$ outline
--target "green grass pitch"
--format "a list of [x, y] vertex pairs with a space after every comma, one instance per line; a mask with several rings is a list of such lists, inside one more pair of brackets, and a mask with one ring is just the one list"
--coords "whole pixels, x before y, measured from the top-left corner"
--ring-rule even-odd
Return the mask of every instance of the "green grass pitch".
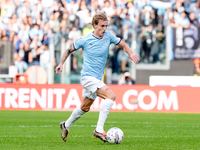
[[0, 111], [0, 150], [96, 150], [100, 149], [105, 150], [174, 150], [196, 150], [200, 149], [200, 114], [191, 114], [157, 113], [120, 112], [110, 112], [104, 127], [105, 131], [112, 127], [118, 127], [122, 129], [124, 133], [124, 141], [120, 144], [114, 144], [104, 143], [93, 136], [93, 132], [96, 126], [99, 112], [88, 112], [73, 125], [70, 130], [67, 142], [63, 142], [61, 138], [59, 124], [61, 121], [65, 120], [70, 116], [71, 112], [61, 111]]

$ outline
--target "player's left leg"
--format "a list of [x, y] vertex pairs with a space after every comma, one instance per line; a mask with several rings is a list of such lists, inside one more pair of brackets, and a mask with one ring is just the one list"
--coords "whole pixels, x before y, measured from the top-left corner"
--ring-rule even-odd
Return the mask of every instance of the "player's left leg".
[[100, 112], [98, 121], [96, 131], [100, 133], [103, 133], [104, 131], [104, 124], [106, 120], [112, 106], [116, 98], [116, 96], [112, 90], [106, 85], [96, 91], [97, 95], [98, 96], [104, 99], [102, 103], [101, 104], [100, 108]]
[[86, 76], [82, 78], [81, 83], [82, 84], [84, 88], [83, 95], [85, 97], [91, 98], [91, 99], [95, 100], [97, 96], [102, 97], [100, 98], [106, 99], [101, 103], [99, 119], [98, 122], [97, 127], [93, 133], [94, 136], [105, 142], [107, 142], [106, 135], [106, 131], [105, 133], [103, 129], [104, 123], [113, 104], [116, 96], [115, 95], [102, 81], [94, 77], [90, 76]]

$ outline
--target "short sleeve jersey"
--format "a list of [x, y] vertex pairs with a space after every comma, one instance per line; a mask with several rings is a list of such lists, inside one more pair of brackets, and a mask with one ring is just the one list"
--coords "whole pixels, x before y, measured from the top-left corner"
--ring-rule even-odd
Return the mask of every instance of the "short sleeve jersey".
[[119, 44], [121, 40], [121, 39], [117, 37], [113, 34], [108, 31], [107, 30], [102, 38], [98, 38], [93, 35], [93, 33], [91, 33], [85, 36], [83, 36], [79, 39], [72, 44], [74, 44], [74, 48], [77, 49], [82, 48], [83, 50], [83, 64], [81, 73], [81, 77], [87, 76], [91, 76], [95, 77], [100, 80], [101, 80], [102, 76], [103, 76], [107, 61], [109, 50], [110, 43], [111, 44]]

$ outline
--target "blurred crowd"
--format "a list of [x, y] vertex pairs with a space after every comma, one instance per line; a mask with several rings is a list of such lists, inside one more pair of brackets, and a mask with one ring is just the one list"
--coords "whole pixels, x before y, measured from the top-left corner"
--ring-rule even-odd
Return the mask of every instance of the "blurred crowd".
[[[103, 11], [107, 14], [109, 21], [109, 25], [107, 29], [117, 36], [121, 38], [132, 48], [135, 43], [136, 47], [136, 51], [140, 57], [140, 63], [150, 63], [155, 64], [160, 63], [164, 63], [166, 58], [166, 26], [187, 28], [192, 25], [199, 25], [200, 17], [200, 0], [170, 0], [171, 7], [166, 8], [162, 6], [156, 8], [151, 5], [151, 0], [0, 0], [0, 40], [5, 41], [11, 41], [13, 44], [13, 49], [14, 63], [17, 67], [19, 73], [23, 73], [29, 67], [33, 65], [38, 65], [42, 67], [46, 70], [52, 61], [50, 55], [49, 44], [53, 42], [55, 49], [55, 57], [53, 61], [55, 66], [60, 60], [60, 50], [62, 42], [67, 46], [82, 36], [94, 30], [91, 24], [92, 16], [99, 11]], [[115, 45], [111, 45], [109, 55], [107, 67], [112, 68], [112, 73], [124, 73], [130, 69], [130, 61], [128, 55], [121, 49]], [[71, 61], [71, 68], [72, 72], [79, 73], [82, 66], [82, 50], [78, 50], [72, 54]]]
[[[178, 0], [172, 1], [169, 0], [170, 6], [170, 7], [161, 6], [159, 7], [151, 7], [151, 5], [147, 5], [143, 7], [143, 8], [140, 12], [140, 22], [136, 29], [137, 35], [139, 37], [137, 43], [138, 43], [137, 52], [140, 54], [141, 58], [140, 62], [143, 63], [155, 63], [162, 64], [166, 62], [166, 37], [169, 32], [167, 34], [167, 27], [183, 29], [184, 28], [188, 28], [192, 26], [199, 26], [200, 24], [200, 1], [198, 0]], [[173, 45], [173, 41], [171, 41], [171, 45]], [[172, 36], [172, 30], [170, 30]]]

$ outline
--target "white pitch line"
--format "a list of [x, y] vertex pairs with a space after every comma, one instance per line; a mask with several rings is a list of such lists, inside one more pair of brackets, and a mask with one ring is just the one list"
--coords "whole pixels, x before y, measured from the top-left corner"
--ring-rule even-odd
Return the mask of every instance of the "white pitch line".
[[165, 136], [126, 136], [129, 137], [144, 138], [168, 138], [177, 137], [184, 138], [182, 137], [189, 138], [193, 137], [197, 138], [195, 137], [200, 137], [200, 136], [183, 136], [171, 135], [167, 135]]
[[[48, 128], [57, 127], [55, 128], [59, 127], [59, 125], [57, 126], [50, 125], [36, 126], [35, 125], [33, 126], [20, 125], [18, 126], [5, 126], [3, 127], [10, 128]], [[87, 127], [95, 127], [98, 125], [71, 125], [74, 127], [84, 128]], [[116, 126], [118, 125], [106, 125], [104, 126], [111, 127]], [[130, 127], [130, 125], [121, 125], [124, 127]]]
[[[196, 125], [188, 126], [187, 124], [186, 126], [180, 125], [181, 126], [174, 125], [176, 126], [170, 125], [149, 125], [151, 124], [147, 125], [141, 125], [143, 124], [139, 125], [138, 124], [136, 125], [121, 125], [119, 126], [126, 127], [138, 127], [138, 128], [142, 127], [145, 128], [143, 127], [149, 128], [153, 127], [153, 128], [157, 127], [155, 128], [178, 128], [182, 127], [187, 128], [200, 128], [200, 126]], [[5, 126], [3, 127], [10, 128], [55, 128], [59, 127], [59, 125], [57, 126], [49, 125], [37, 126], [33, 125], [33, 126], [20, 125], [18, 126]], [[72, 125], [72, 127], [84, 128], [87, 127], [96, 127], [96, 125]], [[111, 125], [105, 125], [105, 127], [111, 127], [118, 126], [118, 124], [115, 124]]]
[[[136, 136], [130, 135], [132, 136], [126, 136], [125, 134], [124, 138], [133, 138], [131, 137], [138, 138], [170, 138], [174, 137], [179, 138], [199, 138], [200, 136], [180, 136], [174, 135], [158, 136]], [[28, 135], [0, 135], [0, 138], [4, 138], [6, 137], [10, 138], [23, 137], [37, 138], [40, 137], [48, 137], [45, 135], [41, 136], [40, 134], [40, 136]], [[87, 136], [83, 135], [73, 135], [69, 137], [76, 137], [80, 138], [78, 137], [82, 138], [89, 137], [94, 137], [90, 135]], [[57, 136], [55, 137], [59, 137], [61, 136]]]
[[[200, 126], [181, 126], [183, 125], [179, 126], [165, 125], [161, 126], [161, 125], [156, 126], [158, 125], [120, 125], [120, 126], [124, 127], [128, 127], [132, 128], [130, 127], [147, 128], [156, 128], [154, 127], [159, 128], [200, 128]], [[35, 126], [30, 126], [21, 125], [17, 126], [3, 126], [6, 128], [58, 128], [59, 126], [60, 125], [56, 126], [51, 125]], [[88, 127], [88, 128], [90, 127], [94, 128], [97, 126], [95, 125], [72, 125], [72, 127], [84, 128]], [[117, 127], [118, 125], [116, 124], [114, 125], [105, 125], [105, 127]]]
[[45, 128], [58, 127], [58, 126], [47, 125], [41, 126], [30, 126], [20, 125], [18, 126], [5, 126], [3, 127], [14, 128], [12, 127], [17, 128], [17, 127], [20, 128], [36, 128], [40, 127], [41, 128]]

